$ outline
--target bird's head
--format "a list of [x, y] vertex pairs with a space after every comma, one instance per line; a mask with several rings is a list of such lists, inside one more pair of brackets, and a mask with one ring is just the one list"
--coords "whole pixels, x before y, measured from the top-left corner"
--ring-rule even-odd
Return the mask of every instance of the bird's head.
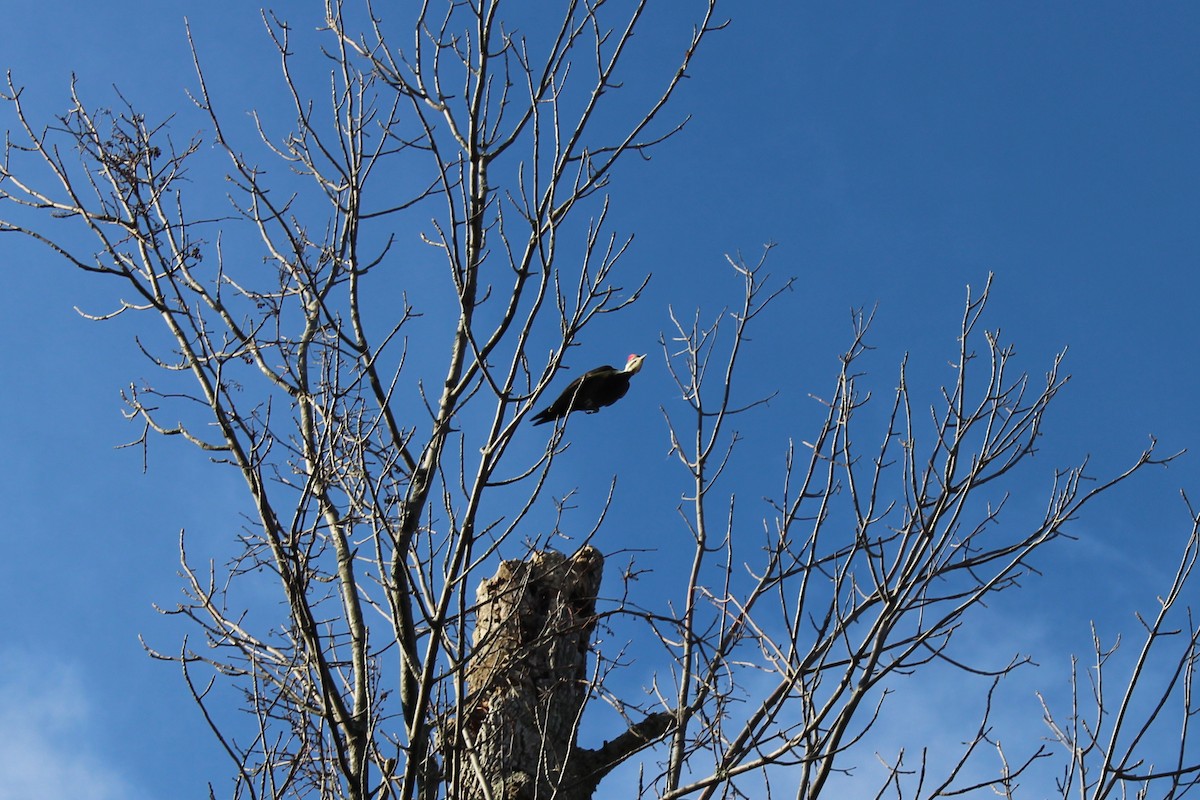
[[646, 355], [629, 354], [624, 370], [625, 373], [634, 374], [640, 370]]

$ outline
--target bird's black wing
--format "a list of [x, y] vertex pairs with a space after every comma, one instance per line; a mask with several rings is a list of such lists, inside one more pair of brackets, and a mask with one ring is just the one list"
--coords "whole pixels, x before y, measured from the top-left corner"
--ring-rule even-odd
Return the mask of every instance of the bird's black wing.
[[590, 410], [597, 410], [602, 407], [610, 406], [626, 395], [630, 387], [630, 374], [619, 371], [596, 381], [589, 396]]
[[563, 417], [576, 409], [594, 410], [589, 401], [591, 392], [590, 385], [594, 383], [597, 378], [613, 374], [617, 371], [610, 365], [604, 365], [589, 371], [572, 381], [553, 403], [533, 417], [533, 425], [539, 425]]

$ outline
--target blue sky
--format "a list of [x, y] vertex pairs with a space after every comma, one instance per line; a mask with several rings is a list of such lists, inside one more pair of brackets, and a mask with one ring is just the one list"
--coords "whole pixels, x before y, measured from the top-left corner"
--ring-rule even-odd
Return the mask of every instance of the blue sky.
[[[669, 536], [682, 475], [672, 474], [660, 408], [676, 402], [655, 341], [669, 327], [668, 308], [712, 314], [738, 297], [722, 254], [739, 251], [754, 259], [765, 241], [777, 242], [770, 270], [798, 282], [766, 319], [745, 362], [747, 395], [778, 388], [780, 397], [747, 424], [741, 467], [748, 474], [779, 468], [785, 435], [802, 439], [818, 412], [808, 395], [828, 393], [850, 334], [849, 309], [879, 305], [869, 362], [879, 392], [891, 391], [900, 355], [911, 352], [914, 382], [945, 380], [965, 288], [997, 275], [988, 322], [1017, 344], [1021, 367], [1038, 376], [1064, 345], [1071, 379], [1038, 457], [1048, 469], [1091, 454], [1098, 474], [1129, 464], [1153, 433], [1168, 450], [1200, 447], [1195, 309], [1200, 280], [1200, 9], [1191, 4], [901, 3], [897, 4], [738, 3], [729, 30], [711, 39], [674, 109], [694, 117], [684, 133], [647, 163], [628, 163], [613, 182], [615, 228], [636, 234], [630, 268], [655, 275], [643, 302], [576, 352], [577, 370], [650, 351], [646, 368], [623, 403], [573, 426], [574, 454], [560, 463], [560, 487], [582, 486], [581, 509], [596, 505], [613, 474], [620, 476], [613, 533], [642, 525]], [[116, 287], [73, 271], [30, 243], [0, 237], [0, 265], [10, 300], [1, 321], [0, 498], [6, 509], [0, 595], [7, 633], [0, 647], [0, 775], [0, 798], [29, 796], [20, 780], [54, 769], [64, 782], [46, 798], [201, 797], [227, 770], [172, 667], [146, 658], [137, 637], [171, 650], [187, 630], [156, 614], [150, 604], [172, 606], [178, 597], [177, 534], [186, 527], [196, 550], [234, 536], [242, 501], [239, 482], [178, 442], [156, 442], [145, 475], [136, 451], [113, 449], [138, 434], [121, 416], [120, 388], [150, 372], [133, 345], [136, 323], [88, 324], [73, 311], [111, 308]], [[218, 94], [233, 113], [271, 106], [277, 84], [258, 13], [243, 3], [112, 2], [96, 7], [49, 0], [11, 8], [0, 34], [0, 59], [43, 119], [66, 108], [71, 72], [86, 103], [108, 104], [113, 84], [153, 117], [185, 108], [194, 79], [183, 40], [186, 13]], [[1030, 702], [1032, 689], [1066, 681], [1067, 653], [1086, 647], [1088, 618], [1131, 628], [1134, 608], [1148, 609], [1186, 531], [1180, 487], [1200, 498], [1200, 467], [1190, 454], [1167, 471], [1141, 477], [1091, 510], [1077, 530], [1084, 541], [1055, 549], [1013, 615], [1037, 611], [1036, 623], [997, 619], [997, 627], [1023, 629], [1043, 666], [1012, 686], [1017, 705]]]

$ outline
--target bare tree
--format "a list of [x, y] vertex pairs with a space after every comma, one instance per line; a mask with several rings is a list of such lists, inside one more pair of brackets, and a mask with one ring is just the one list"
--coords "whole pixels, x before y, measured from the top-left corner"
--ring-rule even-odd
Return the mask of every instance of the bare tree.
[[[759, 796], [776, 782], [798, 797], [817, 798], [855, 750], [861, 751], [897, 678], [936, 663], [987, 679], [985, 711], [958, 758], [938, 766], [880, 753], [887, 777], [877, 796], [942, 797], [978, 791], [1012, 797], [1033, 763], [1056, 756], [1048, 746], [1032, 747], [1020, 761], [1011, 764], [990, 726], [993, 693], [1002, 678], [1029, 661], [1018, 653], [1001, 665], [978, 664], [956, 648], [955, 634], [974, 619], [991, 595], [1018, 587], [1036, 552], [1058, 539], [1087, 503], [1149, 465], [1165, 465], [1176, 456], [1156, 457], [1154, 442], [1125, 472], [1100, 481], [1087, 476], [1087, 463], [1055, 472], [1046, 492], [1043, 515], [1028, 520], [1006, 509], [1016, 476], [1036, 448], [1049, 410], [1066, 382], [1059, 354], [1042, 382], [1013, 371], [1014, 348], [981, 325], [991, 283], [966, 301], [950, 381], [929, 405], [918, 404], [902, 363], [883, 430], [862, 434], [859, 413], [872, 398], [860, 385], [870, 317], [856, 312], [853, 337], [831, 394], [818, 400], [828, 412], [813, 438], [789, 449], [778, 489], [763, 488], [775, 513], [766, 518], [758, 541], [750, 542], [734, 511], [734, 497], [714, 490], [739, 438], [732, 420], [755, 404], [735, 406], [730, 389], [748, 328], [782, 290], [769, 291], [764, 279], [765, 254], [758, 264], [729, 261], [744, 282], [743, 305], [709, 325], [679, 320], [663, 347], [688, 410], [668, 416], [673, 450], [694, 484], [686, 519], [695, 544], [687, 591], [680, 614], [653, 620], [661, 639], [676, 655], [672, 685], [660, 688], [661, 703], [673, 716], [668, 755], [656, 788], [661, 797]], [[1102, 688], [1101, 671], [1112, 652], [1097, 645], [1091, 694], [1075, 700], [1066, 726], [1046, 710], [1045, 722], [1069, 756], [1057, 786], [1063, 797], [1151, 796], [1178, 797], [1198, 782], [1200, 755], [1188, 734], [1199, 707], [1193, 693], [1200, 646], [1190, 613], [1175, 651], [1168, 640], [1181, 634], [1167, 623], [1191, 577], [1197, 553], [1196, 513], [1178, 571], [1118, 699]], [[1160, 746], [1164, 729], [1179, 734], [1179, 748], [1161, 756], [1169, 765], [1155, 771], [1144, 752]], [[975, 781], [977, 758], [990, 750], [999, 761], [991, 779]], [[1148, 674], [1169, 675], [1156, 691]], [[1145, 707], [1134, 702], [1144, 692], [1155, 692]], [[743, 774], [754, 789], [733, 788]]]
[[[295, 77], [293, 30], [278, 17], [265, 18], [295, 115], [290, 133], [272, 135], [272, 120], [257, 120], [269, 167], [246, 154], [209, 90], [197, 46], [195, 102], [226, 161], [232, 212], [194, 208], [192, 185], [207, 172], [199, 136], [181, 144], [134, 109], [90, 111], [72, 88], [72, 107], [53, 127], [35, 127], [11, 78], [6, 96], [20, 139], [9, 139], [0, 179], [5, 201], [42, 213], [32, 224], [10, 218], [2, 227], [38, 238], [79, 268], [120, 279], [131, 294], [108, 318], [131, 312], [156, 315], [169, 333], [168, 344], [144, 352], [163, 372], [161, 384], [128, 388], [129, 413], [151, 432], [182, 437], [243, 475], [256, 513], [222, 579], [184, 564], [191, 602], [169, 612], [190, 616], [204, 634], [205, 645], [174, 656], [239, 773], [234, 796], [435, 797], [496, 796], [478, 759], [439, 759], [462, 746], [480, 702], [468, 693], [470, 656], [488, 645], [471, 641], [472, 587], [497, 554], [523, 556], [517, 533], [541, 491], [560, 439], [529, 464], [504, 459], [514, 434], [577, 342], [598, 319], [636, 301], [646, 277], [619, 286], [618, 267], [629, 241], [607, 231], [605, 190], [616, 163], [647, 152], [683, 127], [658, 121], [705, 37], [718, 27], [713, 2], [699, 3], [697, 19], [677, 28], [675, 60], [641, 106], [625, 103], [620, 85], [648, 4], [565, 3], [554, 23], [537, 8], [524, 23], [500, 17], [502, 2], [477, 3], [421, 4], [414, 19], [388, 20], [369, 3], [353, 11], [334, 1], [324, 5], [325, 49], [334, 66], [324, 94]], [[224, 727], [211, 709], [209, 684], [195, 673], [200, 662], [237, 684], [259, 724], [252, 738]], [[445, 292], [384, 283], [389, 299], [380, 303], [377, 274], [410, 270], [429, 256], [392, 245], [405, 225], [442, 261]], [[273, 575], [289, 609], [287, 619], [252, 625], [236, 595], [263, 568]], [[76, 221], [96, 238], [90, 245], [40, 226], [46, 215]], [[454, 321], [419, 330], [422, 354], [410, 356], [409, 333], [420, 313]], [[489, 495], [514, 484], [526, 488], [524, 501], [490, 502]], [[52, 181], [36, 183], [29, 156], [50, 170]], [[422, 357], [436, 349], [441, 365]]]
[[[1197, 687], [1196, 671], [1200, 663], [1200, 630], [1190, 608], [1179, 602], [1189, 588], [1200, 550], [1200, 515], [1184, 496], [1193, 523], [1175, 574], [1150, 620], [1137, 615], [1142, 628], [1141, 644], [1128, 668], [1114, 670], [1109, 665], [1120, 649], [1120, 639], [1110, 645], [1104, 644], [1093, 626], [1093, 659], [1084, 681], [1073, 658], [1071, 679], [1072, 691], [1068, 715], [1055, 717], [1046, 699], [1039, 695], [1053, 739], [1067, 756], [1056, 785], [1062, 797], [1106, 798], [1111, 797], [1181, 797], [1200, 783], [1200, 762], [1190, 724], [1200, 712], [1194, 693]], [[1177, 747], [1164, 748], [1155, 741], [1165, 730], [1168, 743], [1175, 733]]]
[[[199, 136], [182, 143], [132, 107], [90, 111], [72, 86], [72, 108], [50, 127], [32, 121], [11, 78], [5, 98], [14, 123], [0, 171], [1, 231], [27, 233], [81, 269], [117, 278], [130, 294], [103, 320], [129, 313], [156, 316], [168, 337], [138, 343], [162, 373], [154, 385], [130, 385], [125, 397], [145, 449], [152, 433], [181, 437], [243, 476], [254, 511], [224, 569], [198, 567], [179, 542], [189, 602], [165, 611], [190, 619], [204, 643], [153, 656], [178, 662], [191, 693], [235, 767], [231, 797], [588, 798], [616, 767], [632, 764], [643, 796], [756, 797], [777, 790], [816, 798], [865, 741], [895, 677], [935, 662], [1000, 678], [1022, 662], [984, 669], [957, 654], [953, 637], [990, 595], [1016, 586], [1034, 553], [1057, 537], [1087, 502], [1147, 465], [1167, 463], [1149, 448], [1123, 473], [1085, 488], [1085, 464], [1055, 475], [1043, 515], [1021, 530], [999, 523], [1012, 477], [1033, 451], [1048, 410], [1065, 382], [1056, 359], [1043, 385], [1013, 371], [1012, 350], [980, 326], [988, 290], [966, 302], [953, 381], [933, 404], [931, 423], [915, 410], [903, 367], [886, 426], [865, 449], [859, 447], [860, 373], [869, 321], [861, 314], [816, 435], [788, 451], [765, 525], [752, 536], [716, 485], [737, 443], [735, 390], [738, 359], [754, 321], [788, 284], [770, 289], [763, 263], [729, 262], [742, 281], [741, 307], [710, 325], [681, 321], [662, 345], [684, 405], [666, 414], [671, 445], [694, 488], [684, 515], [694, 544], [683, 596], [656, 609], [599, 600], [604, 558], [585, 535], [569, 557], [524, 530], [564, 441], [561, 422], [543, 453], [525, 461], [509, 445], [576, 345], [602, 317], [635, 303], [648, 276], [621, 277], [629, 241], [607, 229], [608, 185], [618, 163], [649, 152], [683, 127], [661, 119], [705, 38], [720, 27], [712, 0], [675, 37], [675, 59], [661, 77], [629, 73], [635, 32], [648, 33], [647, 3], [566, 2], [555, 22], [501, 16], [507, 3], [421, 3], [410, 20], [326, 0], [324, 50], [334, 68], [322, 93], [297, 76], [295, 32], [280, 18], [265, 17], [293, 111], [292, 130], [278, 136], [272, 119], [255, 119], [266, 165], [247, 152], [205, 79], [203, 48], [194, 46], [198, 87], [194, 97], [230, 180], [229, 210], [211, 211], [193, 188], [212, 173]], [[1187, 737], [1198, 644], [1193, 624], [1160, 705], [1140, 716], [1130, 699], [1146, 673], [1138, 666], [1116, 713], [1095, 672], [1097, 721], [1086, 722], [1086, 701], [1052, 729], [1069, 754], [1061, 791], [1103, 798], [1125, 786], [1170, 785], [1176, 797], [1195, 781], [1197, 759]], [[960, 760], [934, 777], [895, 758], [880, 793], [931, 797], [977, 790], [1009, 794], [1029, 765], [1052, 754], [1042, 747], [1011, 767], [989, 735], [986, 714]], [[613, 689], [618, 653], [588, 655], [594, 629], [614, 617], [639, 621], [670, 657], [647, 702]], [[1167, 701], [1182, 703], [1182, 746], [1168, 767], [1153, 769], [1137, 750]], [[589, 748], [582, 721], [592, 698], [604, 698], [629, 724], [619, 737]], [[1002, 756], [998, 778], [972, 783], [963, 770], [987, 747]], [[1163, 615], [1177, 607], [1195, 556], [1195, 533]], [[1147, 625], [1146, 661], [1165, 647], [1167, 620]], [[284, 601], [278, 620], [244, 598], [267, 590]], [[640, 106], [620, 102], [628, 79], [651, 92]], [[421, 271], [430, 253], [442, 264], [437, 284]], [[224, 713], [230, 703], [250, 712], [250, 727]], [[656, 51], [672, 44], [671, 31], [654, 36]]]

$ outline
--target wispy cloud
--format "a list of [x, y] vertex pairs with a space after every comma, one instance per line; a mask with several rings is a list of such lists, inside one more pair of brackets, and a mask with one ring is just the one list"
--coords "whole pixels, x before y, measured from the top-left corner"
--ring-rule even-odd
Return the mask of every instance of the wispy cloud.
[[94, 742], [105, 733], [104, 723], [92, 716], [79, 667], [45, 654], [22, 650], [0, 650], [0, 800], [26, 800], [31, 797], [47, 800], [127, 800], [141, 795], [116, 766], [105, 762]]

